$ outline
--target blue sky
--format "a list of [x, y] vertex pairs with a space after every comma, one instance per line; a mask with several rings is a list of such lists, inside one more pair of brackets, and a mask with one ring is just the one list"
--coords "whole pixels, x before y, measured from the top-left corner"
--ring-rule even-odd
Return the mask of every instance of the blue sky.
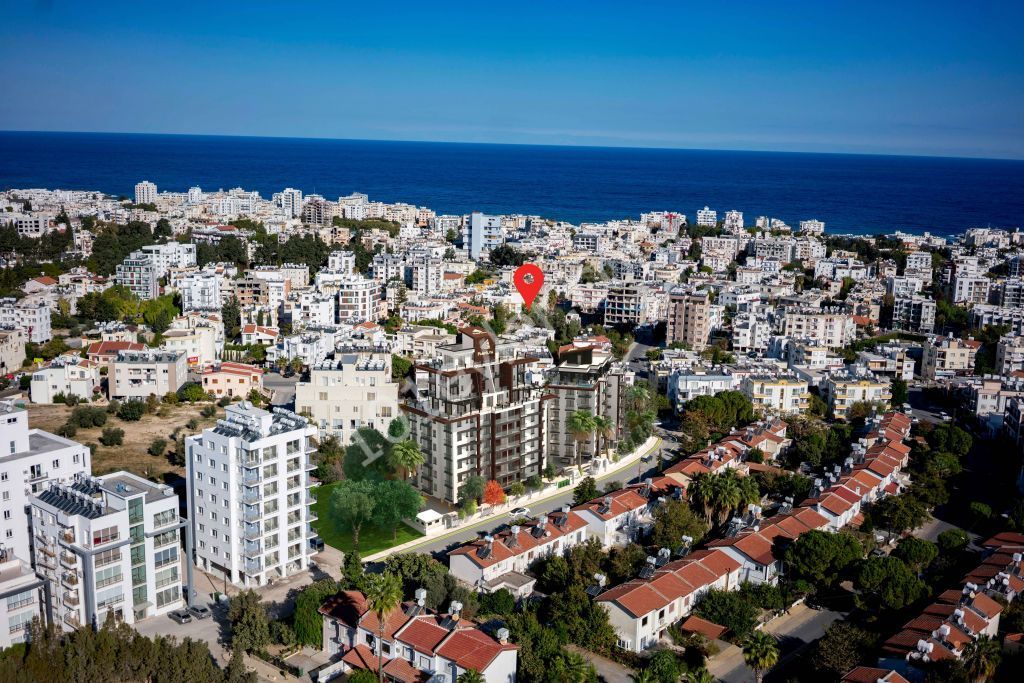
[[0, 26], [0, 129], [150, 132], [382, 139], [886, 153], [1024, 158], [1024, 45], [1018, 34], [1024, 15], [1024, 2], [680, 2], [413, 3], [221, 2], [213, 3], [7, 2]]

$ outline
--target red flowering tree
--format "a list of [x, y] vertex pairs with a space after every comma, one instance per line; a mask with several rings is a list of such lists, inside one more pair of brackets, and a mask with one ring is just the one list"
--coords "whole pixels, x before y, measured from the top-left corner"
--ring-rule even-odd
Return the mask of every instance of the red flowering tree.
[[506, 497], [505, 493], [499, 483], [494, 480], [489, 480], [485, 486], [483, 496], [483, 502], [490, 505], [499, 505], [505, 502]]

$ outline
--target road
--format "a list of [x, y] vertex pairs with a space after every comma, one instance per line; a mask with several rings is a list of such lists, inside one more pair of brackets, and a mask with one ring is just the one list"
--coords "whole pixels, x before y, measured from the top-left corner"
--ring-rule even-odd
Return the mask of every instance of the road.
[[[789, 613], [771, 621], [762, 629], [778, 638], [781, 664], [801, 653], [806, 646], [820, 638], [831, 624], [844, 617], [842, 613], [829, 610], [814, 610], [803, 604], [792, 608]], [[729, 683], [747, 683], [754, 680], [754, 672], [744, 663], [741, 647], [731, 646], [709, 660], [708, 669], [717, 679]]]
[[[459, 545], [476, 539], [486, 530], [495, 530], [505, 525], [509, 519], [500, 517], [485, 520], [473, 525], [461, 528], [446, 535], [429, 539], [402, 552], [430, 553], [438, 556]], [[608, 482], [615, 481], [625, 484], [629, 482], [639, 481], [658, 472], [654, 457], [648, 457], [646, 462], [641, 461], [621, 470], [616, 470], [596, 477], [598, 488], [603, 489]], [[561, 509], [565, 505], [573, 505], [573, 489], [567, 489], [564, 493], [560, 493], [551, 498], [542, 501], [528, 503], [532, 515], [540, 515]], [[658, 430], [657, 434], [663, 439], [658, 450], [666, 456], [678, 446], [671, 435]]]
[[295, 395], [295, 385], [300, 379], [300, 375], [295, 375], [291, 377], [284, 377], [276, 372], [268, 371], [263, 378], [263, 383], [264, 387], [273, 391], [274, 395], [272, 401], [273, 405], [285, 407], [292, 407]]

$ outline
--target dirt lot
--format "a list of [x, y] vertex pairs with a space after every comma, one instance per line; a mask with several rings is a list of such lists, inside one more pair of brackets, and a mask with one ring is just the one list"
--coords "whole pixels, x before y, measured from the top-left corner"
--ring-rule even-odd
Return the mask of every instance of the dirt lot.
[[[184, 476], [184, 468], [172, 465], [168, 458], [150, 456], [147, 450], [154, 439], [161, 438], [167, 440], [169, 450], [173, 448], [172, 435], [177, 427], [183, 435], [191, 435], [215, 423], [216, 418], [201, 418], [200, 413], [202, 405], [162, 406], [158, 414], [144, 415], [139, 422], [125, 422], [111, 415], [103, 428], [79, 429], [73, 439], [84, 444], [98, 444], [92, 460], [92, 470], [95, 475], [123, 469], [156, 481], [166, 481], [169, 476]], [[37, 428], [52, 432], [65, 423], [73, 408], [62, 405], [27, 405], [30, 428]], [[124, 440], [122, 446], [108, 447], [98, 443], [104, 427], [116, 427], [125, 431]], [[185, 425], [192, 418], [199, 420], [199, 428], [190, 431]], [[218, 417], [223, 417], [223, 409], [218, 408]]]

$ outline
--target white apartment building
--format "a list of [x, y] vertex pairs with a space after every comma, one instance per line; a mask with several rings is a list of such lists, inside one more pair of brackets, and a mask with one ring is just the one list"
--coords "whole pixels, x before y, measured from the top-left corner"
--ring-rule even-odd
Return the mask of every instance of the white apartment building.
[[707, 205], [704, 208], [697, 211], [696, 216], [698, 226], [709, 227], [713, 227], [717, 225], [717, 210], [711, 210]]
[[222, 306], [221, 277], [216, 272], [204, 270], [196, 273], [190, 273], [179, 280], [178, 289], [181, 299], [182, 312], [194, 311], [220, 311]]
[[54, 216], [47, 214], [1, 213], [0, 216], [0, 223], [11, 225], [17, 230], [19, 236], [22, 237], [37, 239], [45, 235], [52, 230]]
[[145, 350], [143, 351], [119, 351], [116, 358], [110, 362], [108, 377], [110, 398], [122, 400], [145, 400], [152, 394], [160, 398], [170, 392], [175, 392], [187, 382], [186, 354], [182, 352]]
[[178, 498], [169, 486], [154, 483], [127, 472], [122, 471], [98, 477], [80, 476], [70, 483], [53, 483], [30, 499], [36, 571], [50, 585], [52, 621], [68, 632], [82, 626], [101, 627], [111, 612], [117, 620], [130, 625], [149, 617], [163, 614], [183, 606], [179, 529], [185, 524], [178, 515]]
[[1000, 338], [996, 351], [996, 372], [1000, 375], [1006, 376], [1013, 372], [1024, 370], [1024, 336], [1012, 334], [1008, 334]]
[[474, 260], [479, 260], [482, 254], [501, 245], [504, 241], [504, 234], [501, 223], [501, 217], [488, 215], [478, 212], [472, 212], [463, 224], [463, 243], [468, 251], [470, 257]]
[[735, 210], [730, 210], [725, 213], [723, 227], [727, 230], [734, 231], [743, 230], [744, 225], [743, 212]]
[[310, 382], [298, 382], [295, 391], [295, 409], [298, 414], [311, 417], [323, 436], [334, 435], [341, 444], [348, 444], [357, 429], [366, 426], [386, 434], [389, 423], [399, 415], [398, 400], [399, 384], [391, 379], [390, 354], [368, 354], [346, 353], [310, 369]]
[[915, 251], [907, 255], [905, 267], [905, 272], [926, 273], [931, 274], [932, 270], [932, 257], [929, 252]]
[[839, 372], [828, 376], [822, 383], [821, 387], [831, 414], [837, 419], [845, 419], [850, 408], [854, 404], [863, 402], [888, 405], [891, 400], [891, 386], [889, 381], [876, 378], [868, 373], [858, 374]]
[[28, 496], [41, 492], [52, 481], [71, 481], [75, 475], [90, 472], [91, 462], [90, 450], [85, 446], [42, 430], [29, 428], [27, 410], [9, 401], [2, 401], [0, 405], [0, 509], [2, 513], [0, 520], [0, 543], [23, 560], [31, 560], [30, 527], [27, 514]]
[[815, 219], [810, 219], [808, 220], [801, 220], [799, 223], [799, 229], [801, 233], [813, 235], [820, 235], [824, 233], [825, 227], [825, 222]]
[[808, 385], [806, 381], [793, 377], [778, 377], [751, 375], [743, 378], [740, 384], [740, 391], [751, 400], [754, 410], [761, 414], [793, 414], [802, 412], [808, 408], [809, 402], [809, 394]]
[[280, 202], [280, 207], [287, 218], [296, 218], [300, 216], [302, 211], [303, 199], [302, 191], [294, 188], [286, 188], [279, 194]]
[[381, 287], [379, 282], [359, 276], [349, 276], [338, 282], [337, 293], [337, 315], [339, 321], [363, 322], [368, 321], [373, 322], [383, 317], [384, 312], [381, 294]]
[[308, 367], [318, 365], [326, 360], [327, 356], [335, 351], [335, 330], [328, 328], [314, 329], [310, 328], [302, 333], [285, 337], [280, 337], [275, 345], [266, 348], [266, 358], [268, 362], [275, 362], [280, 359], [290, 360], [294, 358], [302, 359], [304, 365]]
[[894, 301], [892, 320], [893, 327], [917, 332], [929, 333], [934, 330], [937, 306], [935, 301], [929, 298], [918, 296], [897, 297]]
[[134, 294], [142, 300], [156, 299], [160, 294], [159, 281], [160, 277], [156, 266], [150, 257], [137, 251], [125, 258], [123, 262], [116, 267], [115, 276], [116, 283], [126, 287]]
[[851, 316], [839, 308], [787, 308], [783, 316], [781, 334], [797, 339], [807, 339], [816, 341], [831, 349], [841, 348], [855, 340], [856, 326]]
[[213, 427], [186, 439], [188, 502], [197, 563], [203, 570], [226, 577], [232, 583], [241, 587], [264, 586], [270, 580], [292, 575], [307, 568], [315, 533], [310, 525], [313, 518], [309, 472], [315, 468], [308, 456], [314, 451], [308, 439], [316, 436], [316, 428], [299, 415], [283, 409], [263, 410], [243, 401], [226, 407], [226, 416]]
[[157, 198], [157, 186], [148, 180], [144, 180], [136, 184], [134, 190], [135, 204], [154, 204]]
[[768, 345], [772, 332], [772, 325], [767, 316], [763, 314], [744, 312], [737, 313], [733, 320], [732, 341], [733, 349], [736, 353], [745, 354], [753, 352], [764, 352]]
[[53, 404], [56, 395], [73, 396], [88, 400], [92, 399], [101, 380], [99, 363], [73, 355], [55, 357], [47, 366], [34, 371], [31, 378], [30, 393], [32, 402], [39, 404]]
[[43, 591], [44, 582], [37, 577], [29, 564], [15, 556], [12, 548], [1, 547], [0, 552], [0, 618], [0, 649], [5, 649], [15, 644], [25, 642], [32, 620], [37, 617], [41, 620], [45, 620], [45, 595]]
[[903, 275], [905, 276], [891, 276], [886, 278], [886, 293], [897, 298], [911, 297], [920, 293], [923, 287], [924, 283], [922, 279], [917, 277]]
[[12, 297], [0, 298], [0, 328], [7, 329], [19, 329], [24, 331], [28, 341], [38, 344], [46, 343], [52, 338], [51, 321], [51, 310], [49, 305], [43, 298], [26, 298], [19, 300]]
[[699, 396], [712, 396], [724, 391], [732, 390], [738, 386], [739, 378], [723, 372], [709, 372], [701, 368], [680, 368], [672, 372], [668, 379], [667, 386], [667, 393], [672, 404], [679, 410], [687, 402]]
[[954, 278], [952, 290], [952, 296], [954, 303], [961, 303], [965, 302], [981, 304], [987, 303], [991, 281], [986, 277], [982, 276], [966, 275], [962, 276], [958, 275]]
[[923, 378], [931, 380], [950, 377], [960, 374], [973, 374], [976, 354], [982, 344], [971, 339], [963, 340], [950, 337], [939, 337], [923, 345], [921, 372]]
[[335, 296], [310, 289], [299, 293], [296, 300], [291, 302], [291, 320], [293, 329], [298, 330], [311, 327], [334, 325], [336, 321], [336, 310], [337, 300]]

